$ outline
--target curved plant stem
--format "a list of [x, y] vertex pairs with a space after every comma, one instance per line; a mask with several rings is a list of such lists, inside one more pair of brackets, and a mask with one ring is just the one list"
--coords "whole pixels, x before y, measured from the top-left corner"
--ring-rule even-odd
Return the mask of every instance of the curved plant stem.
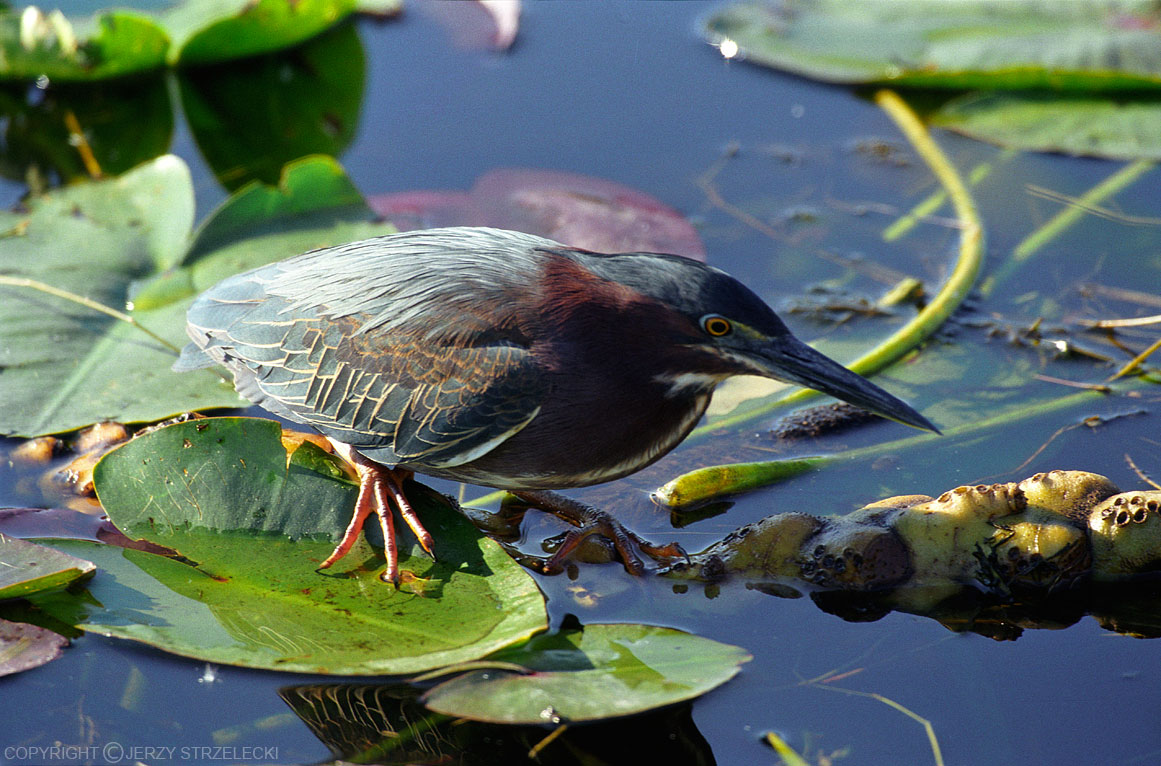
[[39, 281], [27, 278], [4, 275], [0, 275], [0, 285], [5, 285], [27, 288], [48, 294], [79, 305], [128, 324], [136, 328], [175, 354], [180, 354], [181, 349], [142, 325], [132, 316], [85, 297]]
[[[875, 95], [876, 102], [895, 122], [937, 178], [952, 202], [960, 228], [959, 256], [951, 275], [933, 300], [910, 321], [870, 352], [848, 365], [853, 370], [863, 375], [873, 374], [901, 358], [924, 341], [960, 306], [975, 284], [981, 268], [984, 245], [984, 231], [974, 202], [963, 180], [933, 140], [913, 110], [894, 91], [882, 90]], [[724, 417], [694, 430], [691, 438], [758, 418], [778, 409], [818, 394], [808, 389], [799, 389], [787, 395], [737, 414]]]

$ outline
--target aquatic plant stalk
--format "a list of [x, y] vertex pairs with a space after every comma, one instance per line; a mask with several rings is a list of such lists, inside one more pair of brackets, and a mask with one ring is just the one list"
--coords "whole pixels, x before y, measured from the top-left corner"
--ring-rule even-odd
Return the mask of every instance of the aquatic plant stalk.
[[790, 747], [779, 735], [774, 732], [766, 732], [765, 739], [767, 744], [773, 748], [777, 755], [782, 759], [782, 763], [786, 766], [810, 766], [809, 762]]

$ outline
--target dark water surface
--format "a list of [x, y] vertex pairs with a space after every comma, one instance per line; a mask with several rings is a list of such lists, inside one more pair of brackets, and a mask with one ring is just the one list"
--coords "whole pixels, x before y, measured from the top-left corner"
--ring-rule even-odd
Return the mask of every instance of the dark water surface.
[[[836, 296], [877, 295], [889, 287], [842, 260], [879, 264], [939, 286], [955, 256], [956, 230], [930, 221], [899, 242], [884, 243], [880, 231], [935, 188], [930, 175], [880, 109], [859, 94], [725, 60], [695, 35], [695, 20], [711, 6], [694, 3], [528, 3], [516, 46], [508, 54], [456, 50], [429, 13], [414, 11], [391, 23], [361, 22], [359, 32], [367, 53], [367, 82], [357, 136], [340, 160], [367, 195], [421, 189], [468, 189], [479, 175], [498, 167], [546, 168], [593, 175], [637, 188], [684, 212], [700, 229], [712, 262], [736, 274], [783, 311], [801, 304], [810, 285]], [[627, 621], [670, 625], [747, 648], [755, 656], [736, 679], [685, 709], [613, 726], [578, 727], [540, 754], [542, 763], [580, 763], [589, 750], [608, 763], [661, 759], [675, 763], [774, 764], [779, 758], [759, 739], [774, 730], [813, 763], [920, 764], [935, 762], [923, 727], [884, 699], [928, 720], [948, 764], [1161, 764], [1161, 729], [1154, 718], [1161, 696], [1161, 644], [1108, 631], [1090, 617], [1060, 613], [1055, 623], [1006, 622], [1007, 642], [949, 629], [933, 619], [898, 612], [861, 622], [826, 613], [809, 598], [782, 599], [736, 584], [675, 588], [671, 581], [629, 578], [617, 567], [592, 565], [569, 577], [541, 578], [554, 628], [574, 616], [584, 623]], [[221, 667], [208, 682], [205, 665], [125, 642], [83, 636], [54, 664], [0, 681], [0, 762], [40, 762], [28, 748], [97, 744], [92, 763], [255, 762], [304, 763], [328, 760], [332, 754], [278, 696], [283, 687], [334, 680]], [[837, 515], [883, 496], [917, 493], [936, 495], [959, 484], [1018, 480], [1039, 471], [1073, 467], [1105, 474], [1125, 490], [1143, 485], [1123, 458], [1127, 452], [1144, 471], [1161, 477], [1161, 441], [1147, 387], [1143, 400], [1105, 399], [916, 450], [849, 463], [738, 499], [727, 513], [678, 528], [644, 497], [650, 489], [696, 464], [763, 457], [770, 420], [685, 447], [639, 476], [577, 495], [622, 510], [625, 523], [654, 540], [676, 539], [691, 551], [770, 513], [792, 510]], [[1089, 217], [940, 334], [911, 371], [898, 367], [877, 378], [945, 428], [971, 422], [1021, 398], [1052, 396], [1056, 386], [1032, 375], [1098, 382], [1116, 369], [988, 332], [1029, 326], [1039, 315], [1061, 324], [1075, 318], [1159, 313], [1079, 288], [1083, 285], [1161, 293], [1159, 230]], [[1028, 194], [1028, 183], [1078, 195], [1117, 169], [1113, 163], [1046, 156], [1012, 156], [942, 133], [936, 138], [961, 170], [993, 162], [993, 174], [976, 190], [989, 236], [989, 271], [1060, 207]], [[847, 360], [895, 328], [900, 319], [854, 319], [837, 325], [786, 312], [786, 319], [805, 340], [827, 335], [830, 353]], [[469, 724], [467, 740], [442, 746], [454, 763], [513, 763], [539, 735]], [[173, 150], [191, 163], [201, 215], [225, 196], [179, 119]], [[891, 441], [911, 432], [883, 422], [801, 450], [804, 454]], [[710, 202], [698, 179], [734, 148], [714, 180], [721, 196], [774, 227], [775, 240]], [[1157, 216], [1161, 185], [1154, 171], [1117, 198], [1126, 212]], [[11, 473], [0, 473], [0, 507], [42, 502]], [[529, 519], [532, 540], [560, 530], [550, 521]], [[1098, 427], [1069, 428], [1090, 415], [1124, 415]], [[611, 750], [617, 737], [635, 740], [645, 753]], [[1146, 620], [1156, 624], [1157, 598], [1146, 598]], [[808, 683], [823, 674], [849, 674], [830, 684]], [[1100, 338], [1077, 339], [1112, 354]]]

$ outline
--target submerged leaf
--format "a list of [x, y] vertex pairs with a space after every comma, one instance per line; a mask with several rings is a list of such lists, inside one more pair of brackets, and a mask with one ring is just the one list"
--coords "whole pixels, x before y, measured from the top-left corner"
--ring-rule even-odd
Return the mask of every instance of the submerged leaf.
[[693, 226], [677, 211], [644, 192], [604, 179], [572, 173], [534, 169], [513, 168], [494, 170], [482, 175], [470, 191], [415, 191], [371, 197], [369, 202], [375, 210], [403, 230], [458, 225], [492, 226], [541, 235], [573, 247], [604, 252], [628, 252], [639, 251], [673, 253], [704, 261], [705, 247]]
[[186, 69], [178, 75], [182, 110], [203, 156], [222, 185], [232, 191], [255, 179], [273, 184], [278, 182], [283, 164], [311, 154], [340, 155], [355, 134], [364, 90], [365, 54], [355, 25], [344, 25], [290, 51], [247, 60]]

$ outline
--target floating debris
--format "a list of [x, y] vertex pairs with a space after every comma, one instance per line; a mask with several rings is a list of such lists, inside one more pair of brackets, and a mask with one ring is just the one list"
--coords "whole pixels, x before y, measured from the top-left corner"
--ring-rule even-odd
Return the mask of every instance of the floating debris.
[[879, 500], [843, 517], [820, 518], [806, 513], [782, 513], [742, 528], [666, 572], [667, 576], [715, 582], [730, 578], [744, 578], [748, 584], [794, 583], [813, 593], [824, 591], [888, 595], [893, 608], [928, 609], [965, 591], [1004, 600], [1016, 593], [1053, 593], [1084, 583], [1118, 582], [1161, 572], [1161, 490], [1122, 492], [1105, 477], [1082, 471], [1054, 471], [1035, 475], [1020, 482], [957, 487], [937, 497], [910, 495]]

